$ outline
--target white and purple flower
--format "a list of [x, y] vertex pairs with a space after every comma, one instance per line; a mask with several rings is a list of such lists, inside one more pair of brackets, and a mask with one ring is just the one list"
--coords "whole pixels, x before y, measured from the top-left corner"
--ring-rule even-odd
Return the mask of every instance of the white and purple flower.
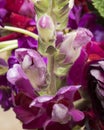
[[[80, 110], [75, 109], [73, 104], [74, 96], [75, 92], [81, 87], [79, 86], [67, 86], [60, 89], [59, 90], [56, 94], [55, 96], [51, 96], [47, 95], [41, 96], [36, 97], [30, 104], [27, 109], [22, 109], [27, 107], [23, 105], [26, 105], [24, 104], [18, 104], [14, 107], [14, 111], [16, 112], [17, 118], [19, 118], [23, 123], [23, 128], [28, 129], [43, 128], [44, 130], [48, 130], [48, 127], [51, 127], [51, 124], [53, 129], [57, 130], [57, 128], [63, 129], [61, 128], [67, 128], [67, 130], [71, 129], [71, 127], [72, 127], [70, 123], [74, 122], [78, 122], [84, 119], [84, 115], [83, 112], [79, 111]], [[17, 104], [19, 102], [19, 100], [16, 100]], [[53, 126], [57, 126], [58, 127], [53, 127]], [[25, 98], [28, 99], [28, 98], [29, 97]], [[27, 117], [27, 118], [24, 117], [28, 116]]]

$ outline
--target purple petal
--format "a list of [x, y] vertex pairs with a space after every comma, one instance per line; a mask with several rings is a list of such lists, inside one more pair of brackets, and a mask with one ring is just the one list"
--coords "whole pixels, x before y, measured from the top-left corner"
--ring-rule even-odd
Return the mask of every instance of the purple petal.
[[17, 81], [16, 81], [15, 85], [16, 83], [16, 87], [17, 87], [19, 92], [25, 93], [25, 94], [33, 99], [37, 97], [37, 93], [36, 95], [35, 91], [31, 85], [29, 81], [30, 80], [22, 79], [24, 78], [20, 79]]
[[74, 109], [69, 110], [69, 113], [72, 117], [73, 121], [77, 122], [83, 120], [84, 119], [84, 115], [83, 112], [80, 111], [73, 108]]
[[20, 14], [28, 16], [33, 17], [35, 16], [34, 5], [34, 3], [30, 0], [25, 0], [22, 5], [19, 11]]
[[68, 109], [65, 105], [58, 103], [60, 104], [55, 104], [53, 105], [52, 116], [52, 121], [57, 122], [59, 122], [61, 124], [65, 124], [69, 122], [70, 119], [71, 121], [71, 118], [69, 114], [68, 113]]
[[14, 64], [18, 64], [18, 62], [15, 56], [10, 56], [8, 60], [8, 61], [9, 68], [12, 68]]
[[53, 96], [40, 96], [36, 98], [35, 98], [30, 105], [30, 107], [35, 106], [40, 106], [44, 103], [50, 102], [53, 98]]
[[13, 108], [15, 109], [13, 109], [16, 114], [18, 119], [22, 121], [23, 123], [27, 124], [34, 120], [35, 116], [34, 115], [31, 111], [27, 110], [25, 110], [27, 109], [20, 106], [16, 107]]
[[93, 35], [90, 30], [89, 30], [85, 28], [78, 28], [77, 30], [77, 34], [73, 43], [73, 46], [76, 48], [83, 46], [84, 46], [88, 43], [90, 42], [93, 37]]
[[6, 79], [6, 74], [2, 75], [0, 75], [0, 86], [3, 86], [1, 85], [6, 86], [8, 85], [7, 77]]
[[7, 10], [3, 8], [0, 8], [0, 18], [4, 18], [6, 16], [7, 12]]
[[51, 122], [46, 126], [45, 130], [71, 130], [70, 126], [68, 125], [70, 124], [60, 124], [56, 122]]
[[69, 86], [63, 87], [60, 89], [59, 90], [56, 95], [56, 97], [59, 96], [57, 97], [62, 97], [63, 95], [63, 98], [68, 99], [71, 103], [73, 101], [74, 95], [77, 90], [82, 86], [78, 85], [76, 86]]
[[[36, 118], [36, 119], [31, 122], [27, 124], [23, 124], [23, 128], [26, 129], [31, 129], [35, 128], [33, 129], [42, 128], [43, 127], [45, 122], [47, 121], [48, 117], [47, 115], [43, 113], [44, 114], [42, 114]], [[34, 117], [36, 116], [35, 114]]]
[[34, 39], [30, 37], [22, 37], [18, 39], [18, 44], [19, 48], [26, 48], [37, 49], [38, 45], [37, 40]]
[[11, 107], [13, 106], [11, 98], [11, 90], [6, 86], [7, 87], [2, 86], [4, 87], [0, 86], [0, 104], [2, 108], [6, 111], [7, 110]]
[[28, 79], [27, 78], [20, 65], [19, 64], [15, 64], [14, 63], [13, 68], [10, 68], [7, 73], [7, 77], [8, 81], [14, 85], [16, 81], [22, 78]]
[[83, 75], [83, 74], [85, 63], [86, 63], [88, 58], [87, 53], [83, 50], [82, 49], [80, 56], [79, 57], [72, 66], [70, 70], [69, 71], [67, 78], [68, 85], [69, 84], [81, 84], [82, 82], [83, 77], [82, 79]]

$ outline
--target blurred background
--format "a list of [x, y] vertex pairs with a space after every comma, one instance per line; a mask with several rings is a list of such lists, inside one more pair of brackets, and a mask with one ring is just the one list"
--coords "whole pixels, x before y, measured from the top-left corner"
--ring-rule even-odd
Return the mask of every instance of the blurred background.
[[9, 111], [3, 112], [3, 110], [4, 109], [0, 108], [0, 130], [23, 130], [22, 127], [22, 126], [19, 120], [16, 119], [15, 114], [12, 110], [11, 108]]

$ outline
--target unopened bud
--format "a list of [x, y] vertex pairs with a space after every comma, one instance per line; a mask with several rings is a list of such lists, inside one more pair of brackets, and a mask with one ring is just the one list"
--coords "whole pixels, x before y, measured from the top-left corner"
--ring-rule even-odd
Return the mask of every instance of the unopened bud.
[[52, 41], [50, 40], [54, 39], [55, 30], [55, 26], [51, 17], [46, 14], [42, 16], [41, 16], [37, 23], [38, 32], [40, 37], [42, 41], [47, 42]]

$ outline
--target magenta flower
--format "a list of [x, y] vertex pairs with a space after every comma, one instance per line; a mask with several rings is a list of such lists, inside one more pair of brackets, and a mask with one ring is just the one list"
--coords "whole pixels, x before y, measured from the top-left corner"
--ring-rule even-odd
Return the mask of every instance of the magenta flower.
[[[57, 95], [53, 96], [39, 96], [35, 98], [32, 102], [33, 103], [27, 104], [29, 105], [27, 109], [23, 109], [25, 106], [22, 105], [25, 104], [25, 100], [23, 104], [16, 104], [18, 105], [14, 107], [14, 111], [16, 112], [17, 118], [19, 118], [23, 123], [23, 128], [28, 129], [44, 128], [44, 130], [48, 130], [48, 127], [51, 127], [51, 124], [53, 129], [53, 126], [55, 130], [58, 128], [63, 129], [61, 128], [66, 128], [66, 130], [69, 129], [67, 130], [71, 129], [72, 125], [71, 127], [70, 123], [78, 122], [84, 119], [84, 113], [74, 108], [73, 101], [74, 96], [75, 92], [79, 89], [80, 86], [67, 86], [62, 88], [55, 94]], [[25, 118], [26, 116], [31, 118]], [[19, 100], [16, 101], [19, 102]], [[26, 99], [29, 97], [25, 98]]]

